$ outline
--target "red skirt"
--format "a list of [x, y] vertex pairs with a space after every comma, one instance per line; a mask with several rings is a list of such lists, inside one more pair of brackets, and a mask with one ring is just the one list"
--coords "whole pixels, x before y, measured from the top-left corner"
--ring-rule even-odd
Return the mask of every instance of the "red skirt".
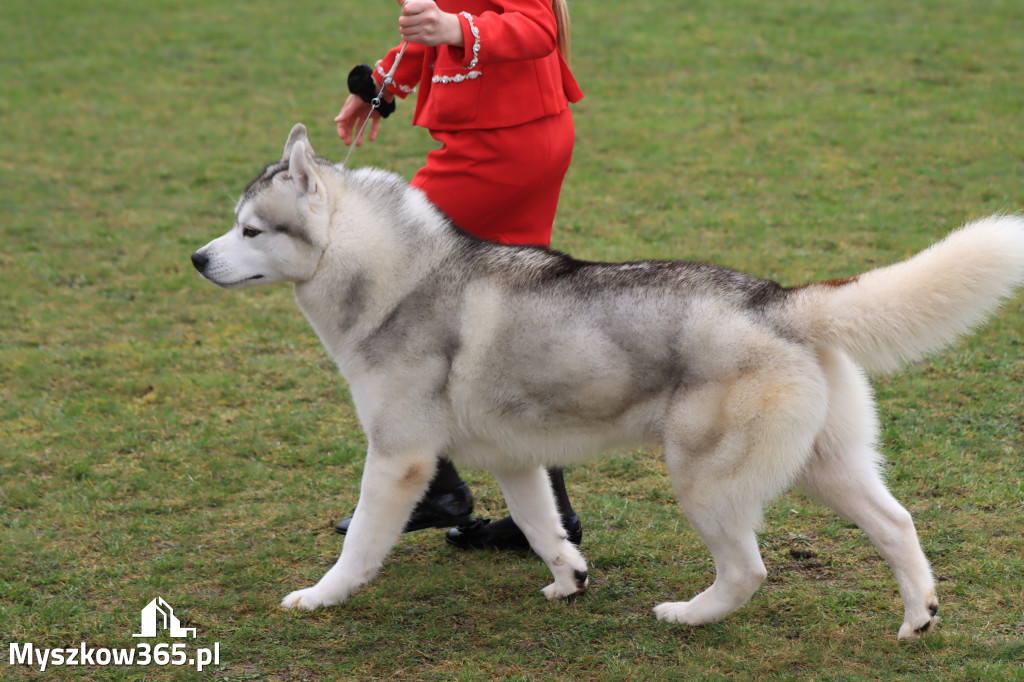
[[411, 185], [419, 188], [461, 228], [478, 237], [500, 243], [549, 246], [561, 186], [570, 163], [574, 140], [574, 128], [571, 113], [568, 108], [560, 114], [513, 127], [483, 130], [431, 131], [431, 135], [442, 144], [441, 148], [428, 153], [425, 166], [414, 175]]

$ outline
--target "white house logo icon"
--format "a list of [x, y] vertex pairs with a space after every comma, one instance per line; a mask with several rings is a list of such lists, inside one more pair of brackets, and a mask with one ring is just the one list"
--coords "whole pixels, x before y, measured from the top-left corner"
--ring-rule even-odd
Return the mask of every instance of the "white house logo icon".
[[156, 597], [141, 610], [141, 633], [133, 634], [132, 637], [156, 637], [158, 628], [166, 629], [171, 637], [196, 637], [196, 628], [183, 628], [180, 624], [179, 619], [174, 615], [172, 607], [160, 597]]

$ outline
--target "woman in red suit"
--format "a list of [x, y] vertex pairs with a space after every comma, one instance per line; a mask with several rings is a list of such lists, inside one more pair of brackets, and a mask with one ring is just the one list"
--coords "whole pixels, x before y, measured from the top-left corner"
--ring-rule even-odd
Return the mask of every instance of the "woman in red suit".
[[[571, 159], [575, 133], [569, 105], [584, 96], [568, 68], [569, 45], [566, 0], [405, 0], [398, 26], [406, 46], [378, 111], [370, 106], [399, 57], [401, 46], [392, 49], [373, 69], [357, 66], [349, 76], [350, 95], [336, 119], [339, 136], [347, 145], [369, 115], [369, 140], [375, 141], [381, 119], [394, 110], [394, 96], [403, 99], [418, 89], [413, 124], [426, 128], [442, 146], [428, 153], [425, 165], [415, 174], [410, 184], [419, 188], [461, 228], [480, 238], [511, 244], [548, 246], [562, 182]], [[442, 459], [428, 492], [414, 512], [406, 531], [432, 527], [460, 526], [449, 531], [446, 540], [459, 547], [528, 548], [528, 542], [510, 517], [493, 523], [470, 518], [474, 499], [450, 461]], [[572, 541], [579, 543], [583, 529], [570, 504], [560, 468], [548, 470], [564, 526]], [[349, 518], [337, 525], [338, 532], [347, 533]]]

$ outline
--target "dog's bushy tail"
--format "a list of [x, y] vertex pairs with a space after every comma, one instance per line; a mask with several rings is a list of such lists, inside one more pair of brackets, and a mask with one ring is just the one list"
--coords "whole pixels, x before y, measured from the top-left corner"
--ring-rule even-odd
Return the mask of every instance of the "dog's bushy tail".
[[889, 371], [941, 349], [982, 322], [1024, 283], [1024, 216], [999, 214], [969, 223], [929, 248], [900, 263], [870, 271], [852, 279], [815, 283], [794, 290], [787, 306], [791, 322], [806, 331], [815, 343], [841, 348], [869, 371]]

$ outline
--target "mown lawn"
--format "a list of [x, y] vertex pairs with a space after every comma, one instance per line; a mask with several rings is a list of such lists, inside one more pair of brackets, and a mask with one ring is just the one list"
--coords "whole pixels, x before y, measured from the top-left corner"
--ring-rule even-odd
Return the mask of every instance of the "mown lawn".
[[[585, 524], [583, 549], [592, 565], [590, 594], [571, 602], [548, 604], [538, 592], [549, 576], [531, 554], [465, 553], [445, 547], [439, 530], [404, 537], [376, 581], [343, 607], [302, 615], [277, 608], [281, 596], [318, 578], [341, 551], [331, 525], [354, 508], [365, 443], [345, 388], [284, 286], [227, 293], [199, 280], [188, 261], [191, 251], [229, 228], [236, 197], [264, 163], [277, 159], [291, 124], [304, 121], [321, 156], [343, 158], [333, 123], [351, 65], [378, 58], [395, 39], [395, 3], [94, 1], [42, 0], [0, 5], [0, 641], [47, 647], [134, 647], [141, 608], [160, 595], [197, 634], [190, 647], [220, 646], [221, 660], [201, 675], [221, 679], [1024, 679], [1024, 297], [1019, 296], [979, 333], [933, 359], [876, 381], [892, 489], [913, 514], [939, 583], [941, 624], [920, 643], [896, 642], [902, 611], [892, 576], [860, 531], [795, 493], [770, 508], [760, 544], [771, 576], [749, 605], [720, 624], [692, 630], [656, 623], [650, 608], [661, 600], [689, 598], [713, 580], [711, 559], [675, 505], [657, 450], [625, 453], [568, 471], [569, 490]], [[848, 275], [907, 256], [971, 217], [1024, 209], [1024, 4], [1008, 0], [695, 2], [594, 0], [574, 4], [574, 69], [588, 97], [574, 108], [578, 138], [552, 246], [592, 259], [681, 258], [717, 262], [788, 284]], [[410, 126], [410, 101], [349, 164], [385, 166], [410, 177], [432, 144], [425, 132]], [[189, 679], [199, 675], [183, 666], [52, 668], [43, 673], [3, 661], [0, 678]], [[487, 473], [468, 472], [482, 515], [503, 516], [501, 495]]]

